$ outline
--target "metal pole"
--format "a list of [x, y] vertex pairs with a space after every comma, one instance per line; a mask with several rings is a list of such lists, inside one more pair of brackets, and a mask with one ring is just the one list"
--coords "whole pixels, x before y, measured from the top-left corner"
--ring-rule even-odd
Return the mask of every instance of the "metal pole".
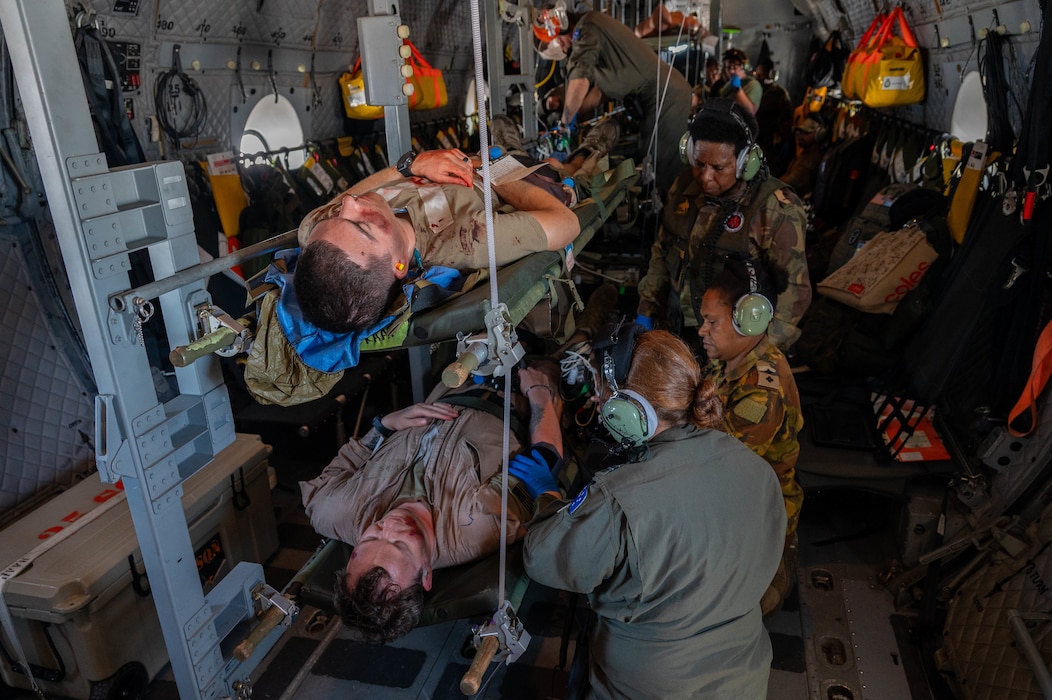
[[136, 288], [114, 294], [109, 297], [109, 307], [115, 311], [121, 312], [135, 308], [135, 299], [151, 300], [163, 294], [173, 291], [193, 282], [201, 280], [234, 267], [244, 261], [282, 249], [292, 247], [297, 237], [297, 231], [293, 230], [212, 260], [180, 271], [172, 275]]

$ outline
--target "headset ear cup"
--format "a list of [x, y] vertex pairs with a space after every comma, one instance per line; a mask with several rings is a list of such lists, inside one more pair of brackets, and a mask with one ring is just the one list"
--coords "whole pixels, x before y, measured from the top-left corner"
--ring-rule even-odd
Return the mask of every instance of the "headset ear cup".
[[657, 427], [657, 416], [651, 404], [637, 392], [630, 390], [620, 390], [604, 403], [600, 412], [601, 420], [611, 435], [623, 445], [635, 447], [650, 439], [655, 434]]
[[682, 135], [679, 144], [679, 149], [681, 161], [686, 165], [693, 166], [694, 164], [694, 142], [689, 130]]
[[732, 312], [732, 323], [736, 332], [743, 336], [755, 337], [764, 334], [773, 318], [773, 304], [764, 296], [757, 293], [750, 293], [741, 297], [736, 303]]
[[762, 149], [757, 145], [752, 145], [743, 150], [739, 156], [738, 173], [739, 179], [748, 182], [755, 178], [762, 168], [764, 160]]

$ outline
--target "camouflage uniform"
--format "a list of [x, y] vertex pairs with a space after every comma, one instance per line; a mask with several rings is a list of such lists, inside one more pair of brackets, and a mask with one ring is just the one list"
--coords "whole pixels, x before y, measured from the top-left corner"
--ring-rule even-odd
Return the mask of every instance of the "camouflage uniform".
[[724, 362], [714, 360], [705, 368], [709, 378], [713, 381], [725, 405], [724, 429], [770, 463], [779, 479], [787, 516], [787, 535], [792, 535], [796, 528], [804, 496], [802, 489], [795, 479], [795, 465], [799, 456], [798, 434], [804, 425], [796, 383], [784, 354], [765, 337], [731, 373], [725, 373]]
[[[721, 199], [706, 197], [693, 177], [692, 170], [686, 170], [674, 183], [663, 211], [661, 228], [652, 247], [648, 272], [639, 284], [639, 313], [652, 317], [662, 309], [667, 309], [670, 290], [678, 295], [681, 309], [668, 309], [670, 319], [678, 318], [681, 312], [685, 327], [697, 326], [701, 299], [710, 277], [722, 269], [723, 255], [745, 251], [754, 258], [772, 262], [788, 272], [790, 286], [776, 299], [776, 310], [768, 333], [780, 348], [788, 348], [800, 335], [797, 324], [811, 302], [811, 289], [805, 253], [806, 212], [798, 197], [780, 181], [771, 177], [750, 183], [739, 182]], [[714, 228], [715, 240], [707, 240], [710, 227]]]

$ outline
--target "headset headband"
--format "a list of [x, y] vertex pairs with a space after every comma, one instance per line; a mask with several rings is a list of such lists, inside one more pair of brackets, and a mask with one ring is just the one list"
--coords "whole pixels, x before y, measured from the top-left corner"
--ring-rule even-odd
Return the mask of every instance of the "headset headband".
[[749, 284], [749, 293], [754, 294], [758, 293], [759, 289], [756, 270], [751, 260], [745, 258], [743, 262], [746, 268]]

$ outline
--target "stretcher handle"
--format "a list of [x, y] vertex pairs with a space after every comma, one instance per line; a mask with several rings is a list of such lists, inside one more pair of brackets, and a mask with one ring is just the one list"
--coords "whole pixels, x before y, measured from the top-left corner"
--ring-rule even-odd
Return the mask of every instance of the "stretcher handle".
[[483, 674], [491, 662], [499, 647], [499, 641], [496, 635], [490, 635], [484, 637], [468, 670], [464, 675], [460, 683], [460, 691], [468, 696], [473, 696], [479, 691]]
[[251, 657], [259, 643], [263, 641], [276, 627], [282, 623], [285, 617], [285, 612], [276, 605], [272, 605], [267, 611], [260, 623], [252, 630], [248, 636], [235, 647], [232, 655], [239, 661], [245, 661]]
[[204, 356], [231, 345], [237, 337], [237, 333], [229, 327], [223, 326], [186, 345], [176, 347], [170, 352], [169, 359], [175, 367], [185, 367]]
[[461, 386], [480, 365], [486, 357], [487, 349], [483, 343], [473, 343], [458, 356], [457, 360], [449, 364], [442, 372], [442, 383], [449, 388], [456, 388]]

